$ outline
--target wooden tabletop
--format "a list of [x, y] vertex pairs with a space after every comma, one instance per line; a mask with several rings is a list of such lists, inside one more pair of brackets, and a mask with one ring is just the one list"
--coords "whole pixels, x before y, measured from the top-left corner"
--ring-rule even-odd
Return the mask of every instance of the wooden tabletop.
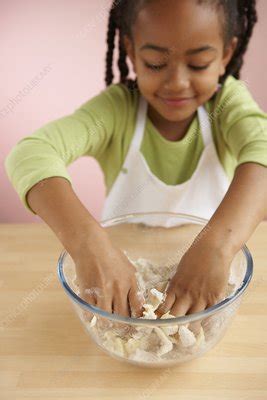
[[52, 232], [45, 224], [0, 224], [0, 400], [36, 399], [40, 400], [79, 399], [117, 399], [138, 400], [151, 399], [212, 400], [267, 400], [267, 226], [267, 222], [260, 225], [248, 243], [254, 259], [254, 276], [245, 295], [239, 311], [221, 342], [205, 356], [173, 368], [157, 369], [142, 368], [118, 361], [103, 353], [86, 334], [57, 278], [56, 269], [57, 259], [63, 247]]

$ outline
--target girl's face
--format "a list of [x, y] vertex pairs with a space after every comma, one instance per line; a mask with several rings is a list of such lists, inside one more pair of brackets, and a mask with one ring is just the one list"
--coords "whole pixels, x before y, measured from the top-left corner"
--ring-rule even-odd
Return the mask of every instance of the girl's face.
[[[196, 112], [197, 108], [211, 98], [217, 89], [220, 76], [224, 75], [226, 66], [231, 59], [237, 43], [237, 38], [233, 39], [229, 47], [224, 51], [222, 15], [208, 5], [198, 5], [196, 0], [157, 0], [149, 3], [140, 11], [132, 30], [132, 40], [125, 36], [125, 44], [127, 53], [131, 60], [136, 74], [140, 91], [150, 105], [160, 116], [169, 121], [177, 122], [186, 120]], [[179, 103], [177, 99], [186, 98], [187, 100]]]

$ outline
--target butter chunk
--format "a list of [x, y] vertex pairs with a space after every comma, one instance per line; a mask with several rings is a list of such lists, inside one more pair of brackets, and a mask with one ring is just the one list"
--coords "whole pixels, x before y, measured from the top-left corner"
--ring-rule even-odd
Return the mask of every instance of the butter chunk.
[[[177, 333], [179, 328], [179, 325], [174, 325], [172, 326], [162, 326], [161, 328], [164, 332], [165, 334], [169, 336], [169, 335], [173, 335]], [[169, 313], [171, 312], [169, 311], [160, 317], [162, 318], [160, 319], [167, 319], [176, 318], [176, 317]]]
[[103, 342], [104, 347], [111, 352], [123, 357], [125, 356], [124, 341], [119, 337], [115, 335], [112, 331], [109, 331], [104, 334], [105, 339]]
[[187, 327], [183, 326], [180, 326], [178, 331], [181, 342], [184, 347], [189, 347], [195, 344], [196, 343], [196, 339], [194, 333], [190, 331]]
[[144, 304], [143, 307], [144, 308], [143, 315], [141, 318], [146, 319], [157, 319], [157, 317], [155, 313], [154, 314], [154, 309], [153, 305], [149, 304]]
[[96, 318], [95, 314], [90, 322], [89, 327], [92, 328], [94, 327], [97, 321], [97, 316]]
[[173, 344], [161, 329], [161, 328], [156, 327], [154, 328], [155, 332], [159, 338], [160, 342], [160, 346], [157, 350], [157, 355], [161, 356], [169, 352], [173, 349]]
[[147, 303], [151, 304], [153, 306], [153, 310], [154, 312], [163, 301], [165, 296], [164, 295], [163, 293], [154, 288], [153, 287], [150, 291], [148, 298]]

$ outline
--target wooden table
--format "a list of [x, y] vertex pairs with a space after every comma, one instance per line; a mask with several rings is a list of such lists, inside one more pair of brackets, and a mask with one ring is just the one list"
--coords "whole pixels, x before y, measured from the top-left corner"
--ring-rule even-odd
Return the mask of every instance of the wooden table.
[[43, 400], [74, 399], [125, 399], [130, 400], [152, 399], [211, 400], [260, 400], [267, 399], [267, 226], [267, 222], [260, 225], [250, 240], [248, 245], [253, 255], [255, 264], [254, 276], [237, 315], [222, 341], [212, 350], [203, 357], [170, 369], [144, 369], [120, 362], [103, 353], [87, 336], [57, 278], [56, 271], [57, 258], [63, 247], [45, 224], [0, 224], [0, 386], [0, 400], [36, 399]]

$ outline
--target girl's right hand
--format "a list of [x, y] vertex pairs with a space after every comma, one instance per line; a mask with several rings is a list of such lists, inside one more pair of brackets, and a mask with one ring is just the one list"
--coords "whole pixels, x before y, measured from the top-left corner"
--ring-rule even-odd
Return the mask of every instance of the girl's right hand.
[[139, 293], [135, 274], [136, 270], [122, 251], [113, 245], [106, 234], [101, 230], [99, 235], [91, 240], [87, 240], [72, 257], [75, 263], [76, 269], [76, 283], [79, 287], [80, 295], [85, 301], [110, 313], [115, 313], [127, 317], [138, 317], [142, 316], [142, 306], [144, 303], [144, 297]]
[[72, 258], [76, 266], [77, 281], [81, 297], [86, 301], [110, 313], [113, 311], [124, 316], [129, 316], [133, 314], [141, 315], [142, 301], [138, 296], [138, 289], [135, 274], [135, 268], [126, 257], [123, 252], [113, 246], [107, 232], [91, 215], [78, 198], [71, 185], [64, 177], [53, 177], [40, 181], [27, 192], [27, 201], [34, 212], [38, 215], [49, 225]]

